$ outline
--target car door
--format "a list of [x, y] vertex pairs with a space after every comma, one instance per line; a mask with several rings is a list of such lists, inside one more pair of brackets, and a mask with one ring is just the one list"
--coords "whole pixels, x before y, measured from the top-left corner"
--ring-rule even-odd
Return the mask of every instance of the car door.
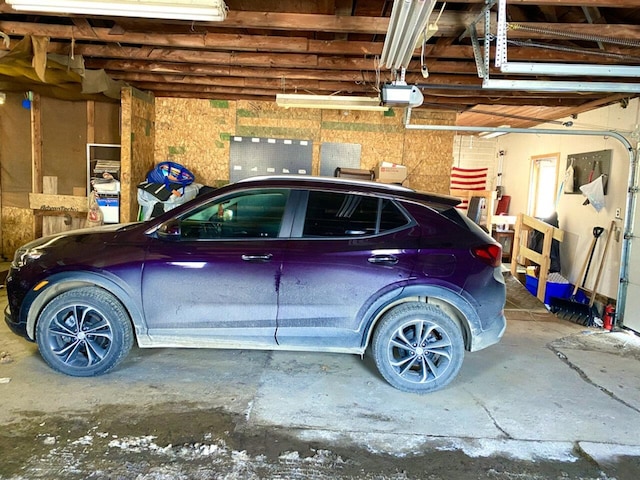
[[174, 229], [173, 236], [159, 234], [151, 243], [145, 263], [142, 278], [143, 306], [150, 337], [157, 342], [164, 338], [180, 339], [176, 342], [188, 346], [225, 346], [268, 347], [275, 344], [277, 292], [285, 240], [280, 237], [289, 189], [249, 189], [214, 200], [174, 220], [165, 223], [165, 229]]
[[370, 196], [339, 192], [309, 191], [307, 200], [299, 205], [291, 239], [288, 243], [285, 253], [280, 288], [277, 330], [278, 345], [302, 348], [319, 346], [325, 349], [345, 349], [356, 348], [361, 345], [363, 327], [359, 314], [373, 298], [394, 289], [411, 275], [419, 245], [419, 228], [403, 209], [390, 200]]

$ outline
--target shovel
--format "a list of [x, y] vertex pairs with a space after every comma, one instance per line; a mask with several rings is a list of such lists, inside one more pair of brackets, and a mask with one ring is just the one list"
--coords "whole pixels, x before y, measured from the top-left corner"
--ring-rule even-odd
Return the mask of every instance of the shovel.
[[569, 299], [554, 297], [550, 298], [550, 310], [551, 312], [577, 323], [586, 324], [590, 323], [593, 316], [593, 305], [589, 305], [576, 300], [576, 295], [580, 286], [584, 287], [588, 274], [598, 239], [604, 231], [604, 228], [598, 226], [593, 228], [593, 237], [579, 276]]

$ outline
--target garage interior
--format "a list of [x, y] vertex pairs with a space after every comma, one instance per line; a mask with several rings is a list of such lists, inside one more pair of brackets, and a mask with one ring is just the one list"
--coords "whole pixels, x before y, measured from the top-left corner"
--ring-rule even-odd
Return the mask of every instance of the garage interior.
[[[616, 335], [640, 330], [638, 256], [633, 247], [638, 182], [636, 168], [640, 125], [640, 7], [635, 0], [469, 0], [406, 2], [401, 0], [215, 1], [218, 20], [145, 18], [136, 15], [27, 11], [22, 1], [0, 0], [0, 229], [2, 258], [9, 262], [18, 246], [43, 235], [85, 226], [91, 161], [103, 155], [119, 162], [120, 191], [116, 197], [115, 221], [123, 223], [139, 219], [138, 187], [155, 164], [169, 160], [188, 167], [199, 184], [215, 187], [228, 183], [241, 170], [233, 161], [234, 142], [257, 140], [308, 142], [310, 167], [304, 174], [332, 174], [336, 167], [380, 174], [381, 162], [403, 167], [404, 186], [450, 195], [454, 169], [485, 171], [483, 224], [503, 245], [505, 267], [526, 284], [517, 238], [524, 217], [537, 217], [538, 202], [554, 207], [562, 237], [558, 247], [562, 278], [594, 298], [601, 313], [609, 304], [615, 308]], [[621, 336], [624, 348], [593, 346], [593, 340], [549, 319], [542, 303], [546, 292], [534, 286], [530, 297], [516, 280], [509, 281], [511, 317], [520, 336], [506, 343], [511, 354], [527, 335], [555, 360], [570, 355], [572, 372], [579, 371], [609, 397], [583, 409], [595, 417], [600, 409], [617, 409], [619, 417], [603, 419], [594, 437], [577, 427], [565, 436], [551, 433], [557, 412], [531, 407], [541, 424], [534, 435], [520, 429], [516, 406], [528, 386], [510, 394], [512, 422], [478, 429], [480, 439], [569, 441], [580, 438], [595, 442], [581, 447], [593, 459], [596, 442], [624, 445], [626, 458], [640, 458], [637, 443], [639, 370], [637, 353], [627, 353], [638, 337]], [[247, 371], [241, 379], [250, 391], [223, 385], [224, 371], [208, 390], [212, 405], [227, 408], [227, 398], [239, 399], [233, 413], [248, 418], [255, 398], [258, 423], [275, 418], [289, 428], [314, 427], [313, 442], [320, 443], [323, 417], [300, 406], [286, 421], [259, 399], [283, 400], [275, 390], [260, 390]], [[405, 4], [420, 3], [427, 21], [422, 40], [408, 39], [410, 61], [403, 67], [387, 66], [385, 47], [391, 17]], [[198, 402], [197, 384], [159, 374], [170, 360], [162, 360], [149, 380], [141, 367], [126, 366], [139, 383], [132, 387], [133, 398], [145, 398], [144, 381], [168, 390], [172, 400]], [[567, 385], [565, 390], [540, 373], [539, 386], [528, 397], [566, 405], [577, 401]], [[15, 377], [20, 361], [44, 378], [46, 369], [31, 358], [36, 354], [25, 345], [0, 377]], [[578, 188], [604, 174], [607, 190], [599, 211]], [[379, 385], [357, 385], [344, 371], [342, 388], [323, 377], [323, 389], [363, 390], [374, 398], [386, 398]], [[487, 413], [498, 405], [489, 399], [496, 384], [489, 381], [477, 398], [466, 392], [470, 404]], [[454, 421], [432, 434], [445, 438], [466, 436], [464, 427]], [[196, 351], [179, 363], [186, 370], [204, 359]], [[580, 424], [582, 417], [573, 410], [559, 428]], [[337, 407], [311, 396], [304, 399], [317, 409]], [[283, 354], [275, 360], [286, 371], [296, 359]], [[125, 371], [107, 380], [111, 389], [126, 381]], [[339, 371], [331, 356], [323, 360], [322, 371]], [[607, 363], [611, 375], [601, 379], [595, 362]], [[576, 173], [575, 189], [569, 189], [566, 176], [570, 165]], [[593, 266], [584, 277], [585, 256], [593, 247]], [[269, 373], [294, 390], [304, 384]], [[81, 408], [95, 408], [95, 398], [81, 397]], [[481, 367], [475, 367], [463, 377], [471, 383]], [[594, 243], [593, 227], [603, 227], [605, 233]], [[618, 437], [608, 439], [604, 431], [614, 424]], [[550, 167], [551, 177], [540, 177], [540, 166]], [[539, 279], [554, 284], [547, 267]], [[352, 432], [367, 431], [371, 425], [353, 425]], [[267, 365], [261, 354], [250, 353], [251, 359]], [[361, 408], [375, 410], [374, 401], [363, 401]], [[268, 165], [243, 165], [246, 169], [268, 169]], [[381, 424], [372, 431], [388, 432], [391, 426]], [[80, 386], [95, 386], [99, 380], [83, 380]], [[147, 362], [153, 362], [153, 353], [140, 352]], [[180, 11], [189, 0], [173, 0]], [[546, 200], [535, 196], [546, 185]], [[15, 420], [9, 411], [0, 424]], [[62, 410], [67, 397], [53, 403]], [[563, 374], [556, 379], [574, 387]], [[149, 403], [163, 402], [158, 392]], [[612, 360], [622, 367], [613, 374]], [[637, 460], [627, 470], [637, 473]], [[591, 390], [578, 390], [587, 399]]]
[[[115, 217], [121, 223], [138, 219], [137, 186], [155, 164], [169, 159], [191, 169], [200, 185], [219, 186], [235, 178], [230, 159], [235, 137], [306, 141], [311, 145], [311, 175], [333, 173], [329, 166], [374, 171], [381, 161], [406, 167], [405, 186], [440, 193], [471, 193], [451, 190], [451, 169], [486, 169], [484, 228], [497, 230], [509, 263], [517, 214], [536, 216], [534, 166], [551, 158], [556, 168], [554, 210], [564, 237], [560, 247], [562, 280], [596, 291], [601, 311], [620, 300], [619, 289], [626, 219], [632, 212], [627, 196], [630, 164], [628, 146], [607, 135], [610, 130], [626, 137], [635, 150], [639, 133], [637, 85], [640, 11], [633, 2], [505, 1], [402, 2], [378, 1], [260, 2], [213, 2], [215, 20], [171, 18], [154, 19], [137, 16], [77, 14], [34, 10], [27, 0], [1, 3], [3, 37], [0, 90], [3, 94], [1, 142], [2, 168], [2, 255], [9, 260], [18, 246], [37, 236], [82, 225], [88, 188], [87, 157], [118, 154], [97, 145], [119, 145], [122, 181]], [[565, 170], [575, 161], [582, 162], [583, 185], [594, 172], [585, 156], [607, 155], [605, 208], [599, 211], [583, 205], [584, 197], [563, 187]], [[596, 286], [596, 267], [579, 279], [584, 255], [597, 225], [607, 230], [594, 252], [595, 261], [605, 265]], [[508, 199], [504, 226], [486, 215], [503, 195]], [[531, 289], [543, 300], [548, 269], [542, 266], [539, 286]], [[519, 133], [552, 128], [562, 135]], [[568, 135], [577, 131], [606, 132], [595, 136]], [[604, 251], [609, 233], [617, 239]], [[450, 127], [423, 131], [425, 125]], [[332, 159], [333, 155], [343, 156], [345, 165]], [[425, 29], [413, 25], [425, 20]]]

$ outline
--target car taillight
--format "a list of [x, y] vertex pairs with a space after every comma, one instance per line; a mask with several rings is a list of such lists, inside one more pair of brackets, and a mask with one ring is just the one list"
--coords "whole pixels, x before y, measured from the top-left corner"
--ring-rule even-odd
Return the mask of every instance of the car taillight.
[[487, 264], [491, 266], [496, 267], [500, 266], [501, 262], [502, 254], [502, 247], [498, 244], [487, 244], [478, 246], [471, 249], [472, 254], [477, 258], [481, 260]]

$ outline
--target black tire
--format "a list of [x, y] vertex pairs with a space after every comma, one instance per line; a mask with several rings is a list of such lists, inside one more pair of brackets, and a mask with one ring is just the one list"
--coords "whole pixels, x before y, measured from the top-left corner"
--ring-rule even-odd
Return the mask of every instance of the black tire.
[[429, 393], [443, 388], [455, 378], [461, 367], [464, 356], [464, 344], [460, 329], [455, 322], [436, 306], [417, 302], [413, 302], [398, 306], [386, 313], [375, 330], [372, 346], [373, 354], [377, 368], [388, 383], [400, 390], [413, 393]]
[[36, 340], [41, 356], [53, 369], [68, 375], [83, 377], [95, 376], [108, 372], [123, 360], [129, 352], [133, 343], [133, 334], [130, 319], [122, 304], [111, 294], [97, 287], [83, 287], [62, 293], [48, 303], [39, 316], [36, 327]]

